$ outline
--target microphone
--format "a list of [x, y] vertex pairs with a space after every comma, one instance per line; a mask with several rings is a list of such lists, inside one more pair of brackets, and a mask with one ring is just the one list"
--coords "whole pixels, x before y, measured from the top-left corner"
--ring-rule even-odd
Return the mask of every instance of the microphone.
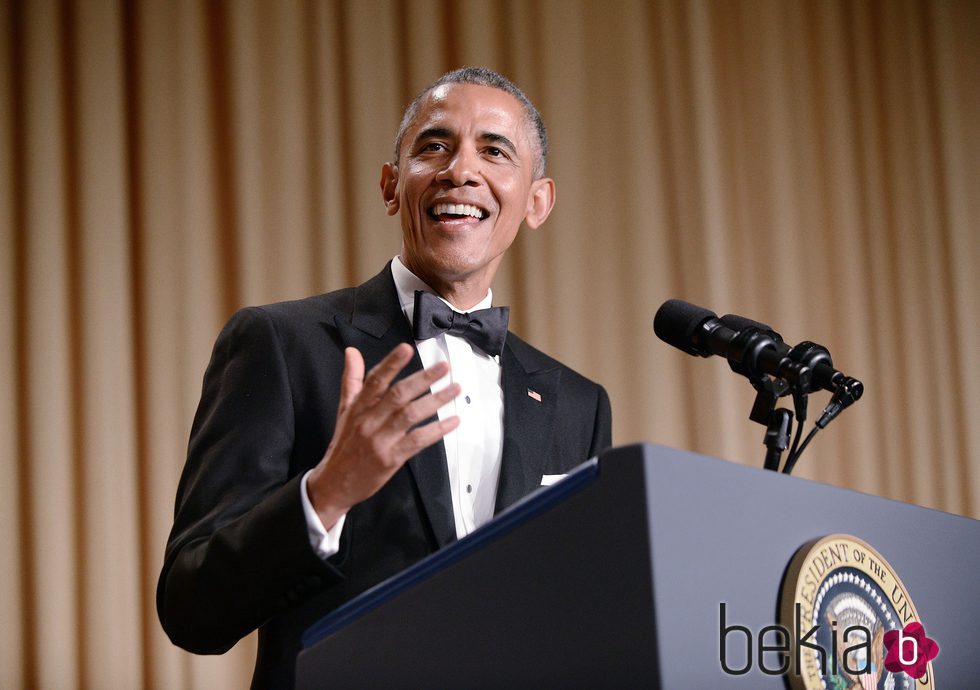
[[[785, 343], [780, 335], [766, 324], [733, 314], [718, 317], [714, 312], [681, 300], [673, 299], [663, 303], [654, 317], [654, 331], [661, 340], [691, 355], [705, 357], [716, 355], [725, 357], [733, 371], [749, 378], [758, 393], [750, 419], [768, 427], [765, 442], [768, 449], [765, 468], [777, 470], [781, 453], [786, 449], [792, 413], [775, 407], [777, 398], [786, 394], [791, 385], [798, 424], [789, 459], [782, 471], [788, 475], [804, 450], [817, 433], [862, 396], [864, 388], [861, 382], [834, 369], [830, 351], [820, 345], [807, 340], [793, 347]], [[832, 398], [802, 445], [798, 447], [807, 406], [807, 394], [820, 388], [832, 392]]]
[[[783, 342], [782, 337], [768, 325], [739, 315], [728, 314], [719, 318], [714, 312], [678, 299], [670, 299], [661, 306], [654, 319], [654, 331], [660, 339], [689, 354], [705, 357], [719, 355], [727, 358], [735, 371], [751, 378], [759, 371], [781, 378], [795, 384], [803, 383], [805, 392], [824, 390], [835, 393], [850, 381], [858, 384], [850, 386], [853, 401], [859, 399], [864, 386], [834, 368], [832, 358], [827, 348], [807, 340], [793, 347]], [[744, 362], [746, 341], [765, 350], [754, 371], [752, 361]], [[786, 359], [796, 367], [787, 368]]]
[[740, 331], [750, 328], [755, 328], [767, 333], [777, 341], [777, 347], [786, 353], [794, 361], [805, 365], [811, 369], [812, 373], [811, 383], [809, 392], [822, 389], [833, 393], [837, 391], [839, 386], [843, 384], [848, 377], [834, 368], [830, 353], [825, 347], [809, 341], [805, 341], [794, 347], [785, 344], [780, 335], [767, 325], [742, 316], [731, 314], [727, 314], [719, 318], [723, 324], [736, 331]]
[[[766, 374], [789, 382], [806, 390], [811, 384], [812, 373], [808, 365], [794, 361], [789, 355], [791, 350], [776, 333], [758, 322], [750, 322], [755, 325], [737, 330], [730, 327], [713, 312], [681, 300], [671, 298], [658, 309], [654, 319], [654, 331], [661, 340], [689, 354], [704, 357], [715, 355], [725, 357], [733, 370], [752, 379], [757, 379]], [[736, 326], [749, 324], [750, 320], [732, 322]]]

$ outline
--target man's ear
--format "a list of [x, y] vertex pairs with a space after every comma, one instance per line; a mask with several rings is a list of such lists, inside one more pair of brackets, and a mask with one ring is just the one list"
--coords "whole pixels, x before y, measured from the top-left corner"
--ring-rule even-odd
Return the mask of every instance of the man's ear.
[[399, 201], [397, 192], [398, 170], [397, 165], [389, 162], [384, 164], [382, 168], [380, 184], [387, 215], [392, 216], [397, 215], [399, 208]]
[[532, 183], [531, 192], [525, 217], [525, 222], [529, 228], [535, 229], [545, 222], [554, 206], [556, 199], [556, 188], [553, 178], [539, 178]]

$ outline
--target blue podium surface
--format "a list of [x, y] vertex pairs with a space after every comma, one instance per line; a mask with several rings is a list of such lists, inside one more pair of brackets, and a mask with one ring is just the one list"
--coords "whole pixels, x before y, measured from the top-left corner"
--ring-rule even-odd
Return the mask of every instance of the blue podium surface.
[[[975, 632], [980, 616], [980, 522], [961, 517], [667, 448], [639, 445], [613, 449], [586, 463], [557, 484], [538, 490], [480, 529], [341, 607], [307, 631], [297, 666], [297, 687], [594, 688], [786, 688], [784, 677], [763, 673], [756, 654], [750, 664], [744, 635], [721, 636], [721, 604], [727, 626], [740, 625], [755, 633], [778, 622], [780, 588], [792, 556], [807, 542], [836, 532], [854, 535], [882, 553], [905, 584], [930, 637], [938, 641], [941, 655], [933, 662], [935, 688], [978, 688]], [[738, 676], [727, 673], [720, 662], [723, 645], [729, 669], [747, 670]]]

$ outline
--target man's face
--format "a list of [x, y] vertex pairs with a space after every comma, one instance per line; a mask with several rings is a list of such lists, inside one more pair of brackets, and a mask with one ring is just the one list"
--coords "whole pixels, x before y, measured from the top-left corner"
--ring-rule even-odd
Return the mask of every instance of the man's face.
[[554, 184], [549, 178], [534, 179], [536, 149], [523, 107], [515, 97], [496, 88], [467, 84], [448, 84], [431, 91], [403, 138], [398, 165], [385, 164], [381, 184], [388, 215], [400, 214], [403, 237], [402, 259], [411, 270], [439, 291], [463, 284], [485, 294], [501, 260], [524, 220], [533, 229], [545, 221], [554, 203]]

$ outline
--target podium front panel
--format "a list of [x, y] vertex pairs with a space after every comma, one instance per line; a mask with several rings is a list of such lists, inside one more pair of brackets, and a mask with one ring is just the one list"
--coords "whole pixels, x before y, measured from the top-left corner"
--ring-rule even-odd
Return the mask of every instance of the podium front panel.
[[[779, 589], [788, 563], [804, 542], [840, 531], [865, 539], [890, 561], [908, 588], [930, 636], [940, 642], [941, 656], [933, 663], [939, 688], [973, 687], [973, 643], [967, 632], [980, 615], [976, 584], [980, 563], [980, 522], [667, 448], [645, 445], [614, 449], [585, 464], [554, 486], [540, 489], [477, 531], [337, 610], [307, 633], [297, 669], [298, 687], [542, 687], [785, 688], [785, 679], [761, 672], [757, 656], [748, 664], [744, 639], [731, 635], [725, 657], [730, 669], [748, 669], [741, 675], [726, 674], [721, 664], [720, 608], [724, 602], [727, 625], [743, 625], [755, 634], [778, 622]], [[767, 668], [779, 666], [773, 655]]]

